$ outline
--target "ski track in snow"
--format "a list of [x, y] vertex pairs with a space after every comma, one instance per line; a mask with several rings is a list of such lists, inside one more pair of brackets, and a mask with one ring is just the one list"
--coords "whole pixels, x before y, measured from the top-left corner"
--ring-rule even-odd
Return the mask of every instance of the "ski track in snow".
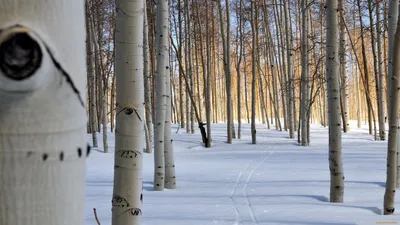
[[[267, 156], [263, 157], [261, 161], [255, 166], [252, 169], [251, 165], [254, 165], [253, 160], [250, 161], [242, 171], [240, 171], [238, 175], [234, 186], [232, 189], [230, 197], [233, 204], [233, 207], [235, 212], [236, 220], [234, 221], [234, 225], [239, 225], [243, 224], [244, 220], [241, 220], [241, 215], [239, 210], [237, 200], [236, 202], [235, 197], [239, 197], [240, 196], [235, 196], [237, 188], [239, 184], [243, 184], [242, 191], [242, 197], [244, 198], [247, 209], [250, 217], [253, 224], [258, 225], [258, 223], [253, 209], [250, 201], [247, 194], [247, 188], [250, 182], [252, 176], [255, 171], [274, 153], [269, 151]], [[248, 173], [246, 178], [244, 182], [240, 182], [242, 177], [245, 173]]]
[[250, 215], [254, 224], [258, 224], [257, 220], [252, 207], [251, 204], [251, 203], [247, 195], [247, 187], [254, 172], [257, 169], [274, 153], [272, 152], [270, 152], [257, 166], [252, 169], [247, 178], [243, 189], [243, 194], [246, 200], [247, 206], [248, 206]]

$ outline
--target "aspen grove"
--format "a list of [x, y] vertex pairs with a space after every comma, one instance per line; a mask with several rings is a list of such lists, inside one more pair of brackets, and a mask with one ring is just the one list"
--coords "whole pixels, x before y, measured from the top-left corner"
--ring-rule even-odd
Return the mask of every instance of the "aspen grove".
[[0, 0], [0, 225], [120, 225], [161, 224], [165, 225], [246, 224], [339, 224], [398, 223], [400, 216], [396, 210], [396, 191], [400, 186], [400, 113], [399, 109], [400, 51], [400, 5], [398, 0], [86, 0]]

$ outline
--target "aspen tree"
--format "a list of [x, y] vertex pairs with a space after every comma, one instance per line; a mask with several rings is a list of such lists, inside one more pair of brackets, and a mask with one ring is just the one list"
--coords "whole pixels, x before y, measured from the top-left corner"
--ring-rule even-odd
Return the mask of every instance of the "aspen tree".
[[400, 72], [400, 21], [399, 16], [393, 44], [393, 50], [392, 73], [391, 80], [392, 86], [390, 90], [389, 103], [390, 103], [389, 120], [389, 133], [388, 137], [387, 158], [387, 166], [386, 187], [384, 196], [383, 215], [392, 215], [395, 210], [395, 204], [394, 206], [396, 188], [397, 166], [398, 163], [396, 154], [397, 152], [397, 145], [399, 145], [397, 136], [398, 130], [398, 124], [399, 94], [400, 84], [399, 86]]
[[144, 127], [144, 89], [143, 72], [144, 68], [143, 57], [143, 31], [144, 7], [143, 0], [117, 0], [116, 3], [117, 12], [116, 17], [116, 28], [115, 45], [116, 57], [115, 61], [116, 83], [116, 117], [115, 140], [114, 181], [113, 197], [112, 200], [112, 225], [140, 225], [142, 191], [143, 135]]
[[380, 5], [378, 0], [375, 4], [376, 4], [376, 17], [377, 25], [376, 23], [377, 45], [377, 51], [378, 83], [379, 83], [378, 90], [378, 103], [379, 107], [377, 108], [381, 110], [378, 120], [379, 122], [379, 134], [380, 140], [385, 140], [386, 138], [385, 118], [386, 112], [385, 113], [386, 106], [385, 108], [384, 94], [385, 90], [384, 85], [385, 76], [384, 78], [383, 68], [382, 49], [382, 39], [381, 41], [382, 34], [382, 30], [380, 24]]
[[254, 19], [257, 15], [257, 7], [254, 5], [257, 4], [253, 1], [251, 1], [251, 19], [252, 39], [252, 75], [251, 104], [251, 128], [252, 144], [256, 144], [256, 98], [255, 100], [256, 96], [255, 97], [256, 91], [256, 73], [257, 75], [256, 66], [256, 46], [257, 48], [255, 33], [255, 23]]
[[154, 141], [154, 190], [159, 191], [163, 191], [164, 189], [165, 176], [164, 141], [165, 122], [167, 103], [167, 99], [166, 74], [169, 74], [169, 64], [168, 60], [169, 52], [168, 42], [169, 38], [169, 0], [157, 0], [156, 23], [156, 27], [157, 31], [156, 35], [157, 51], [156, 88], [156, 96], [157, 100], [156, 109], [156, 119]]
[[341, 86], [341, 96], [343, 112], [342, 119], [343, 117], [343, 131], [348, 133], [349, 129], [349, 105], [348, 100], [349, 96], [348, 89], [348, 78], [346, 60], [346, 38], [345, 34], [344, 17], [344, 4], [343, 0], [339, 0], [339, 6], [338, 4], [339, 9], [340, 21], [339, 23], [340, 29], [339, 33], [340, 37], [340, 43], [339, 50], [340, 64]]
[[327, 29], [326, 36], [326, 69], [328, 98], [329, 144], [329, 164], [331, 181], [330, 179], [330, 202], [343, 202], [344, 183], [344, 179], [342, 157], [342, 148], [340, 106], [339, 67], [339, 57], [338, 53], [339, 47], [338, 7], [338, 3], [337, 0], [330, 0], [326, 2], [326, 24]]
[[[166, 90], [166, 112], [165, 116], [164, 139], [164, 146], [165, 168], [165, 188], [171, 189], [175, 189], [176, 187], [176, 183], [175, 164], [174, 160], [173, 141], [171, 134], [171, 116], [172, 112], [171, 97], [172, 95], [170, 87], [170, 73], [166, 73], [166, 84], [165, 82]], [[169, 56], [166, 61], [169, 62]]]
[[152, 152], [153, 138], [153, 123], [152, 118], [151, 95], [150, 80], [151, 82], [150, 69], [150, 56], [149, 52], [148, 29], [149, 25], [148, 27], [147, 11], [146, 0], [144, 0], [144, 20], [143, 47], [144, 69], [143, 77], [144, 81], [145, 110], [145, 114], [146, 124], [147, 129], [145, 129], [147, 134], [146, 146], [146, 150], [147, 154]]
[[288, 122], [289, 134], [289, 138], [294, 138], [294, 126], [295, 128], [294, 121], [294, 107], [293, 107], [295, 99], [294, 98], [294, 88], [293, 73], [293, 69], [292, 62], [293, 64], [292, 47], [291, 36], [292, 34], [290, 24], [290, 18], [288, 6], [289, 2], [289, 0], [283, 0], [284, 4], [285, 23], [285, 27], [287, 52], [287, 62], [288, 84], [288, 90], [289, 94], [288, 101]]
[[0, 166], [0, 225], [62, 225], [66, 224], [83, 225], [85, 221], [84, 207], [85, 191], [86, 158], [90, 149], [86, 141], [86, 132], [87, 126], [85, 88], [85, 30], [84, 3], [80, 1], [59, 0], [55, 1], [41, 0], [0, 0], [0, 7]]
[[[206, 112], [207, 132], [207, 139], [205, 145], [207, 147], [211, 147], [211, 87], [211, 58], [210, 54], [211, 54], [210, 33], [210, 26], [208, 22], [206, 24], [206, 77]], [[209, 15], [209, 1], [206, 1], [206, 21], [208, 21]]]
[[308, 51], [309, 45], [309, 17], [308, 0], [302, 0], [302, 8], [301, 10], [302, 14], [302, 18], [301, 47], [301, 62], [302, 62], [301, 66], [302, 70], [301, 79], [301, 103], [300, 108], [301, 140], [301, 146], [309, 146], [308, 133], [308, 123], [309, 123], [307, 110], [310, 104], [309, 101], [309, 91], [310, 87], [309, 82], [309, 55]]

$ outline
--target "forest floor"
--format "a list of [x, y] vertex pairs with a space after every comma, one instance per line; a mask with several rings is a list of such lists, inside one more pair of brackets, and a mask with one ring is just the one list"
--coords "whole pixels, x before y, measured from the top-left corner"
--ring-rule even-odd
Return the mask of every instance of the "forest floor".
[[[153, 154], [145, 154], [143, 175], [144, 191], [142, 225], [252, 225], [260, 224], [271, 225], [277, 224], [316, 225], [391, 224], [400, 223], [400, 213], [396, 212], [394, 216], [381, 216], [385, 186], [387, 141], [374, 141], [365, 128], [357, 129], [353, 128], [348, 134], [343, 134], [343, 160], [345, 180], [344, 203], [329, 203], [330, 179], [328, 160], [328, 129], [317, 125], [311, 125], [311, 143], [309, 147], [300, 147], [295, 140], [288, 139], [288, 132], [280, 132], [274, 129], [269, 130], [263, 125], [257, 125], [257, 145], [251, 145], [250, 124], [244, 123], [241, 140], [233, 140], [233, 144], [226, 144], [226, 124], [212, 124], [213, 147], [207, 150], [202, 146], [199, 131], [194, 134], [187, 134], [184, 128], [177, 132], [177, 125], [173, 125], [173, 132], [178, 189], [161, 192], [152, 191], [153, 173]], [[93, 208], [97, 209], [101, 225], [111, 225], [111, 200], [113, 185], [113, 170], [114, 136], [111, 132], [108, 137], [110, 153], [102, 153], [101, 134], [98, 134], [100, 147], [94, 150], [88, 160], [86, 199], [86, 225], [97, 225], [93, 215]], [[396, 209], [400, 207], [397, 202]]]

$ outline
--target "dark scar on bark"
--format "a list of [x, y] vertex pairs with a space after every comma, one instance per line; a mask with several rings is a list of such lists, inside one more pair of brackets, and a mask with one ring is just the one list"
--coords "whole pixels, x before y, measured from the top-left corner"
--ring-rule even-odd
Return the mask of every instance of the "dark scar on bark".
[[47, 51], [50, 56], [51, 59], [55, 66], [62, 74], [65, 78], [67, 82], [71, 87], [75, 94], [77, 95], [80, 102], [83, 107], [85, 107], [85, 105], [80, 92], [76, 87], [73, 81], [69, 75], [60, 64], [54, 57], [52, 53], [51, 52], [50, 48], [44, 43], [45, 47]]
[[87, 149], [86, 156], [88, 157], [90, 153], [91, 149], [91, 148], [90, 144], [87, 144]]
[[82, 149], [80, 148], [77, 149], [78, 157], [80, 158], [82, 155]]

